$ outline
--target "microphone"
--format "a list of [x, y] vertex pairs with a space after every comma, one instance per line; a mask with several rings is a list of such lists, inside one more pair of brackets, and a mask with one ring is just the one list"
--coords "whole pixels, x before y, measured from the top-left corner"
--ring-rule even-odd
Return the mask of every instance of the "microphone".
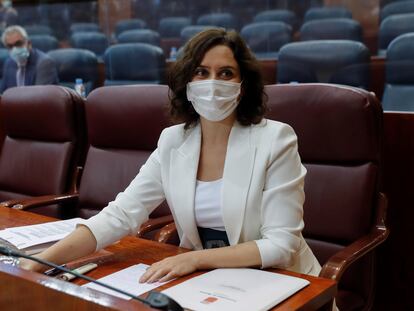
[[160, 310], [171, 311], [182, 311], [183, 309], [176, 301], [164, 294], [156, 291], [151, 291], [147, 297], [148, 298], [140, 298], [122, 290], [106, 284], [94, 279], [61, 266], [54, 264], [54, 263], [21, 253], [3, 246], [0, 246], [0, 254], [12, 257], [21, 258], [25, 258], [39, 263], [43, 265], [49, 266], [61, 271], [71, 274], [77, 277], [88, 281], [122, 294], [127, 296], [142, 303], [146, 304], [153, 308]]

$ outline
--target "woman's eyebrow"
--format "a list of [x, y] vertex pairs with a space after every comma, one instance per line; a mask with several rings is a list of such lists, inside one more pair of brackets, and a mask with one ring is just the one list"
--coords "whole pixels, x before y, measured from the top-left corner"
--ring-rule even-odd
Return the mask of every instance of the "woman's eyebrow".
[[226, 65], [218, 68], [223, 69], [231, 69], [236, 70], [236, 67], [230, 65]]
[[[217, 68], [221, 69], [219, 70], [226, 69], [231, 69], [236, 70], [236, 67], [229, 65], [225, 65]], [[195, 68], [210, 68], [210, 66], [204, 65], [200, 65]]]

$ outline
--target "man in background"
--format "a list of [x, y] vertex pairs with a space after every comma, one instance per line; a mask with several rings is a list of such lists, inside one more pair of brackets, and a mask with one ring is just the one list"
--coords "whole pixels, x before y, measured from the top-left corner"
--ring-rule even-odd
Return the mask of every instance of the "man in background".
[[4, 30], [2, 37], [2, 41], [4, 45], [9, 51], [9, 56], [4, 63], [3, 72], [3, 78], [0, 87], [0, 94], [10, 87], [21, 86], [35, 85], [58, 84], [58, 78], [56, 66], [53, 60], [44, 53], [39, 50], [32, 47], [30, 40], [25, 29], [20, 26], [10, 26]]

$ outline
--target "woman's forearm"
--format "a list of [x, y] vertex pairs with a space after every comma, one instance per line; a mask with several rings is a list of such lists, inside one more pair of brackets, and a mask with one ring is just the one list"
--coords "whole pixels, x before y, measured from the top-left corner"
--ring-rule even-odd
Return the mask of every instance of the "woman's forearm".
[[[65, 238], [36, 256], [38, 258], [50, 261], [56, 264], [62, 264], [79, 258], [90, 254], [95, 251], [97, 243], [91, 231], [85, 226], [81, 225], [74, 231]], [[21, 267], [31, 270], [38, 271], [44, 270], [47, 268], [37, 263], [26, 260], [21, 260]]]
[[188, 252], [171, 257], [166, 258], [153, 264], [143, 275], [140, 279], [140, 282], [147, 282], [151, 283], [157, 281], [163, 282], [178, 277], [188, 274], [200, 269], [228, 268], [251, 267], [261, 266], [261, 259], [259, 249], [254, 241], [248, 242], [228, 247]]
[[259, 267], [262, 265], [260, 253], [258, 247], [254, 241], [247, 242], [227, 247], [203, 250], [199, 251], [195, 251], [194, 254], [196, 256], [198, 269], [230, 268], [247, 267]]

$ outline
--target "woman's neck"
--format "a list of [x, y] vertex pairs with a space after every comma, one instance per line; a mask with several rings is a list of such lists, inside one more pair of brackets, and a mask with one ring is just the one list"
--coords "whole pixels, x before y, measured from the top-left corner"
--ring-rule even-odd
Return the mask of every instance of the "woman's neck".
[[201, 117], [200, 120], [202, 135], [202, 140], [203, 144], [220, 144], [227, 143], [229, 135], [230, 135], [231, 129], [236, 119], [234, 115], [232, 115], [221, 121], [217, 122], [213, 122], [205, 119]]

